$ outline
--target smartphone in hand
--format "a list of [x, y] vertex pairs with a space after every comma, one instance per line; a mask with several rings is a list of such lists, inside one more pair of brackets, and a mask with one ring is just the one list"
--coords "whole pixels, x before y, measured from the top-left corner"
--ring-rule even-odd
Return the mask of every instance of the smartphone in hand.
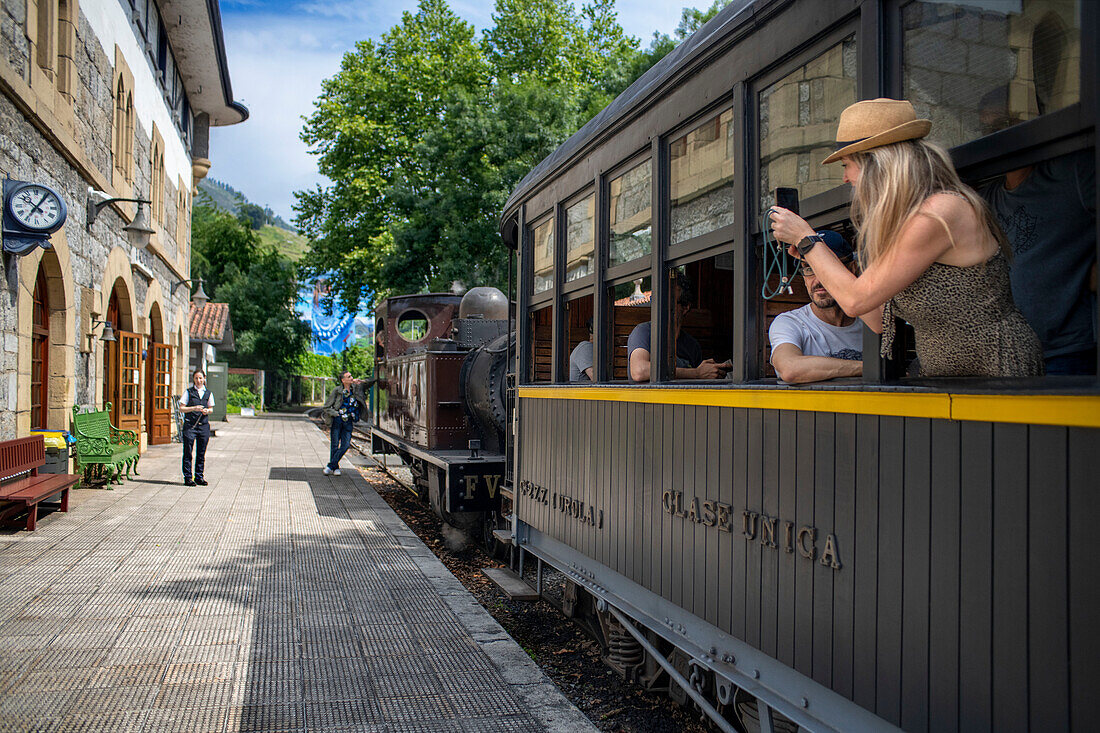
[[779, 187], [775, 189], [776, 205], [780, 207], [791, 211], [796, 214], [800, 214], [799, 207], [799, 199], [798, 190], [794, 188], [784, 187]]

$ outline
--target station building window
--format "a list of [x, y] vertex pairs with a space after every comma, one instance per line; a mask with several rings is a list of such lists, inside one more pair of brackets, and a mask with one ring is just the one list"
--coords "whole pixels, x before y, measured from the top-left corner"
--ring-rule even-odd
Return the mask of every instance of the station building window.
[[857, 51], [855, 35], [851, 35], [777, 81], [766, 86], [758, 93], [759, 167], [759, 197], [758, 218], [774, 202], [774, 187], [792, 187], [798, 189], [800, 200], [822, 193], [842, 184], [843, 172], [840, 165], [821, 166], [822, 161], [835, 150], [836, 128], [842, 110], [857, 100]]
[[1081, 96], [1081, 0], [1018, 0], [1008, 3], [982, 3], [917, 0], [902, 8], [903, 35], [903, 97], [912, 101], [919, 116], [933, 120], [931, 139], [949, 148], [1080, 102]]
[[609, 206], [610, 246], [608, 266], [612, 267], [649, 256], [652, 251], [652, 163], [647, 160], [609, 181]]
[[671, 207], [670, 214], [670, 243], [674, 245], [705, 234], [734, 223], [735, 200], [730, 189], [734, 176], [736, 138], [732, 122], [733, 114], [731, 109], [727, 109], [671, 141], [669, 146]]

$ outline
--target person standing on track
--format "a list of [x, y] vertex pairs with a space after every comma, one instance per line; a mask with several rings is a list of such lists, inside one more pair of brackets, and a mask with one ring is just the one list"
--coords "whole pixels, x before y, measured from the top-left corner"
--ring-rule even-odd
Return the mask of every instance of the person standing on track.
[[[205, 453], [210, 436], [208, 416], [214, 409], [214, 397], [206, 387], [206, 375], [202, 369], [195, 369], [192, 375], [193, 385], [180, 397], [179, 408], [184, 415], [183, 432], [182, 436], [184, 447], [182, 462], [185, 486], [207, 485], [204, 475]], [[192, 453], [194, 449], [194, 471], [192, 474]]]
[[323, 406], [322, 413], [326, 421], [330, 423], [330, 460], [323, 470], [324, 475], [342, 475], [338, 464], [350, 446], [354, 426], [366, 409], [367, 401], [364, 390], [364, 381], [353, 378], [350, 372], [344, 370], [340, 377], [341, 384], [333, 388]]

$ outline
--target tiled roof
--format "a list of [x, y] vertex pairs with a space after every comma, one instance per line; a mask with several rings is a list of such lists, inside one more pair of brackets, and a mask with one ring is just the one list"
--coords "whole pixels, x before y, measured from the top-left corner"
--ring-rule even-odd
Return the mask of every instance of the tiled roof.
[[201, 305], [191, 302], [189, 320], [190, 326], [190, 340], [210, 343], [232, 347], [233, 337], [228, 304], [208, 302]]
[[640, 296], [636, 293], [624, 298], [614, 301], [614, 306], [647, 306], [650, 304], [651, 296], [651, 291], [643, 291]]

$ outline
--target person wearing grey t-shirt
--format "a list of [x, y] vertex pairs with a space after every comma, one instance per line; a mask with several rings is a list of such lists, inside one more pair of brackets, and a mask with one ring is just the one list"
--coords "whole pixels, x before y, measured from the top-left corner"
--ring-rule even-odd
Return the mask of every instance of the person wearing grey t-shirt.
[[[801, 273], [811, 302], [805, 306], [777, 315], [769, 328], [769, 340], [772, 348], [771, 362], [781, 380], [791, 384], [797, 384], [843, 377], [857, 377], [862, 375], [862, 324], [860, 320], [845, 313], [807, 264], [803, 263]], [[855, 267], [853, 250], [845, 238], [836, 232], [824, 230], [818, 233], [833, 252], [854, 272]]]
[[592, 335], [592, 321], [590, 317], [587, 322], [588, 338], [577, 345], [570, 354], [569, 365], [569, 382], [589, 382], [594, 381], [593, 364], [594, 366]]

